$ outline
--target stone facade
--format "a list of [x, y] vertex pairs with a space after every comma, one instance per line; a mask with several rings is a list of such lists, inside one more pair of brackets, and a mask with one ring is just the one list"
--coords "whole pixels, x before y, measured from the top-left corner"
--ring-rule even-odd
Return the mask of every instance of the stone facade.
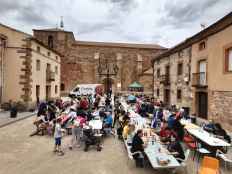
[[21, 97], [25, 103], [31, 102], [32, 100], [31, 96], [32, 92], [31, 90], [32, 86], [32, 76], [31, 78], [32, 72], [32, 54], [30, 49], [31, 47], [31, 40], [29, 39], [24, 39], [25, 43], [25, 45], [22, 45], [21, 49], [18, 50], [18, 53], [24, 54], [19, 57], [24, 60], [22, 62], [22, 63], [20, 79], [19, 84], [23, 86], [22, 89], [24, 91]]
[[[197, 117], [200, 117], [204, 119], [211, 119], [222, 124], [222, 127], [230, 131], [232, 130], [231, 126], [232, 122], [232, 111], [230, 105], [232, 101], [232, 71], [227, 67], [232, 67], [231, 54], [232, 56], [232, 38], [230, 37], [232, 34], [232, 12], [204, 30], [189, 38], [153, 59], [154, 67], [154, 73], [160, 65], [169, 64], [170, 66], [170, 88], [172, 92], [172, 86], [176, 86], [179, 82], [175, 72], [176, 63], [172, 64], [179, 61], [174, 55], [179, 55], [182, 51], [191, 53], [184, 63], [184, 69], [189, 66], [189, 72], [186, 77], [189, 76], [189, 84], [184, 84], [187, 80], [181, 81], [183, 82], [179, 87], [184, 91], [185, 99], [191, 107], [191, 113], [195, 113]], [[160, 84], [157, 80], [155, 72], [154, 74], [154, 92]], [[171, 99], [171, 103], [178, 104], [178, 101], [175, 101], [175, 94]], [[165, 98], [162, 94], [163, 90], [160, 91], [161, 100]], [[185, 69], [183, 74], [187, 73]], [[173, 87], [175, 92], [176, 87]], [[185, 75], [182, 77], [185, 78]]]
[[[191, 108], [192, 104], [191, 97], [191, 91], [190, 74], [191, 52], [191, 48], [187, 48], [177, 53], [175, 53], [161, 59], [154, 60], [154, 95], [156, 99], [163, 101], [166, 105], [175, 104], [180, 107], [187, 107]], [[169, 66], [169, 73], [168, 71], [169, 77], [168, 74], [166, 78], [166, 67]], [[178, 74], [178, 65], [181, 64], [180, 71], [182, 71]], [[179, 93], [179, 99], [177, 96], [178, 91], [182, 91], [180, 92]], [[166, 93], [167, 89], [169, 92], [169, 94]], [[167, 98], [167, 96], [169, 98], [169, 102]], [[164, 79], [167, 78], [169, 79]], [[166, 80], [167, 82], [164, 81]]]
[[[56, 98], [60, 97], [60, 54], [44, 45], [40, 42], [28, 34], [7, 26], [0, 24], [0, 37], [4, 36], [5, 40], [4, 48], [1, 47], [1, 74], [2, 94], [1, 103], [6, 103], [10, 101], [15, 102], [19, 102], [23, 104], [28, 107], [34, 106], [37, 101], [37, 96], [41, 101], [50, 98]], [[54, 78], [48, 80], [48, 75], [47, 68], [49, 64], [50, 69], [49, 73], [54, 72]], [[4, 55], [3, 52], [3, 48], [4, 50]], [[50, 91], [46, 90], [49, 89]]]
[[150, 68], [147, 70], [146, 70], [139, 75], [139, 83], [142, 84], [143, 84], [144, 90], [145, 91], [147, 91], [146, 95], [147, 94], [148, 94], [152, 96], [153, 94], [153, 69], [152, 67]]
[[[137, 81], [141, 78], [141, 73], [145, 70], [151, 67], [151, 59], [165, 50], [163, 47], [156, 45], [129, 44], [115, 43], [89, 42], [80, 41], [76, 41], [74, 37], [72, 32], [63, 31], [63, 30], [58, 29], [51, 30], [34, 30], [34, 36], [45, 44], [48, 44], [48, 38], [52, 36], [54, 43], [53, 47], [59, 52], [63, 55], [61, 63], [61, 81], [63, 87], [65, 88], [63, 92], [67, 93], [71, 90], [78, 84], [95, 83], [99, 83], [103, 84], [106, 83], [106, 76], [100, 76], [98, 70], [100, 64], [104, 64], [104, 62], [107, 58], [108, 63], [115, 64], [118, 68], [118, 72], [116, 76], [111, 76], [112, 89], [115, 91], [127, 91], [128, 87], [132, 82]], [[144, 81], [150, 84], [143, 84], [148, 91], [152, 91], [152, 81]]]
[[232, 109], [231, 105], [232, 101], [232, 91], [211, 91], [208, 96], [209, 98], [209, 119], [211, 119], [215, 121], [216, 122], [223, 124], [223, 128], [232, 131], [232, 126], [231, 128], [232, 122]]

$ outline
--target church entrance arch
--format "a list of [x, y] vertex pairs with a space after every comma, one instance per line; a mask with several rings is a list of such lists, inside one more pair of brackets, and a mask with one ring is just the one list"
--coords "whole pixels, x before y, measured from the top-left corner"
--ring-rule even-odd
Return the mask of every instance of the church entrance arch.
[[109, 77], [110, 78], [104, 78], [102, 81], [103, 86], [104, 84], [104, 92], [107, 93], [107, 91], [111, 90], [109, 89], [113, 90], [114, 79], [113, 81], [113, 79]]

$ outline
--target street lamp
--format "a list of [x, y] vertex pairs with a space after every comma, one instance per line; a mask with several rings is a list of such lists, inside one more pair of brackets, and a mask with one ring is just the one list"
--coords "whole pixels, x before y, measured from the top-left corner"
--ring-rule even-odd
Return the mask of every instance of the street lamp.
[[116, 76], [118, 72], [119, 69], [116, 63], [114, 62], [108, 62], [108, 58], [104, 59], [106, 58], [99, 57], [99, 61], [98, 70], [99, 75], [102, 76], [106, 77], [106, 88], [107, 88], [106, 90], [107, 96], [110, 96], [110, 77], [112, 76]]

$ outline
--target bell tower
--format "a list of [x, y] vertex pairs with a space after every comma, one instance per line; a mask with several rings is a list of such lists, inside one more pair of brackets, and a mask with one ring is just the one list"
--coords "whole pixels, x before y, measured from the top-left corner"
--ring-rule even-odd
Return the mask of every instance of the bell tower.
[[64, 55], [66, 54], [66, 50], [71, 47], [72, 43], [76, 42], [75, 41], [75, 38], [73, 32], [64, 30], [64, 23], [63, 16], [61, 16], [60, 25], [59, 27], [44, 29], [34, 29], [33, 32], [34, 37], [50, 48], [55, 50]]

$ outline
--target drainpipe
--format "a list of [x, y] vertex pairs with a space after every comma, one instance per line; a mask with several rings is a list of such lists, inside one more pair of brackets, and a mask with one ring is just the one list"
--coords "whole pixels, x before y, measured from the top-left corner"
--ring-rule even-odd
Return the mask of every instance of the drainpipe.
[[3, 94], [4, 82], [4, 61], [6, 46], [6, 40], [2, 38], [1, 39], [0, 46], [1, 50], [0, 54], [1, 58], [1, 73], [0, 71], [1, 75], [1, 90], [0, 103], [2, 103]]

